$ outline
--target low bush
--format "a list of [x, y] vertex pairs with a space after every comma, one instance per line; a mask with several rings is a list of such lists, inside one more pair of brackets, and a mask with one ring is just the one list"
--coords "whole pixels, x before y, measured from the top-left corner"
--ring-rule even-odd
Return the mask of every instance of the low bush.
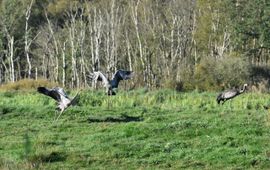
[[223, 58], [217, 59], [207, 59], [203, 60], [199, 65], [198, 63], [195, 73], [195, 78], [194, 83], [196, 84], [196, 88], [200, 90], [219, 90], [233, 87], [237, 87], [242, 85], [247, 82], [250, 75], [250, 68], [248, 62], [239, 57], [236, 57], [228, 56]]
[[0, 91], [19, 91], [23, 90], [23, 91], [35, 89], [39, 86], [41, 86], [52, 87], [57, 85], [57, 83], [51, 82], [47, 80], [43, 79], [34, 80], [32, 79], [23, 79], [16, 82], [12, 83], [11, 82], [0, 86]]

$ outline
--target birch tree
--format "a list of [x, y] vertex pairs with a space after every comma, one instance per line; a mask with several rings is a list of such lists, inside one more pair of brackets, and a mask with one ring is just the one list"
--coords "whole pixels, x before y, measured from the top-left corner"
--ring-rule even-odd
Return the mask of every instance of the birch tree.
[[30, 29], [29, 31], [28, 23], [30, 18], [32, 5], [33, 5], [34, 0], [31, 0], [31, 1], [28, 7], [27, 8], [25, 15], [25, 53], [28, 65], [28, 78], [31, 78], [31, 73], [32, 67], [29, 54], [30, 50], [31, 49], [29, 49], [32, 42], [29, 42], [29, 35]]
[[138, 7], [140, 4], [140, 0], [135, 1], [137, 2], [133, 2], [133, 1], [130, 3], [131, 13], [132, 20], [135, 28], [135, 30], [138, 46], [139, 56], [142, 67], [143, 77], [143, 81], [146, 82], [147, 82], [147, 77], [146, 73], [147, 75], [145, 68], [145, 62], [143, 48], [142, 43], [142, 39], [140, 34], [139, 25]]

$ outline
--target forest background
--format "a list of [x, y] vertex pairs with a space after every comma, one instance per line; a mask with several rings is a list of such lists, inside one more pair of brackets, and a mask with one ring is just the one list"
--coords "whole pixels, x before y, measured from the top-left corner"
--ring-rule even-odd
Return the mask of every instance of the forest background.
[[0, 0], [0, 85], [24, 79], [46, 79], [69, 88], [85, 88], [93, 85], [87, 80], [87, 75], [96, 70], [100, 70], [109, 75], [118, 69], [132, 70], [137, 74], [127, 88], [141, 87], [156, 88], [172, 88], [180, 91], [187, 90], [217, 90], [237, 86], [246, 83], [252, 84], [252, 90], [268, 91], [270, 72], [269, 66], [270, 40], [270, 1], [262, 0], [144, 0]]

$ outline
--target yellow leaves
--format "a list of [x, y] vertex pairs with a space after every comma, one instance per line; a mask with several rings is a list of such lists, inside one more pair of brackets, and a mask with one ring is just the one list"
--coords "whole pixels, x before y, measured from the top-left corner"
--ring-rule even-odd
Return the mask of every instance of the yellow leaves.
[[73, 8], [78, 4], [78, 0], [56, 0], [58, 1], [54, 1], [54, 2], [49, 4], [47, 8], [48, 12], [53, 15], [57, 15], [63, 13], [67, 10], [69, 10]]

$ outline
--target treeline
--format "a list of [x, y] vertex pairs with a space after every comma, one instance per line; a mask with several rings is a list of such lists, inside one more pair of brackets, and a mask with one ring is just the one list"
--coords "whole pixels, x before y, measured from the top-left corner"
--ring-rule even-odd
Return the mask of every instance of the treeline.
[[112, 73], [118, 69], [134, 70], [136, 74], [132, 83], [138, 87], [160, 88], [158, 87], [174, 88], [181, 90], [198, 89], [205, 90], [218, 89], [238, 85], [245, 82], [256, 84], [263, 82], [267, 86], [269, 73], [268, 69], [269, 61], [270, 35], [270, 2], [263, 0], [247, 1], [243, 0], [128, 0], [18, 0], [0, 0], [0, 84], [11, 82], [26, 78], [36, 79], [44, 78], [70, 88], [79, 87], [87, 87], [91, 85], [86, 78], [88, 74], [96, 70], [101, 70], [105, 73]]

